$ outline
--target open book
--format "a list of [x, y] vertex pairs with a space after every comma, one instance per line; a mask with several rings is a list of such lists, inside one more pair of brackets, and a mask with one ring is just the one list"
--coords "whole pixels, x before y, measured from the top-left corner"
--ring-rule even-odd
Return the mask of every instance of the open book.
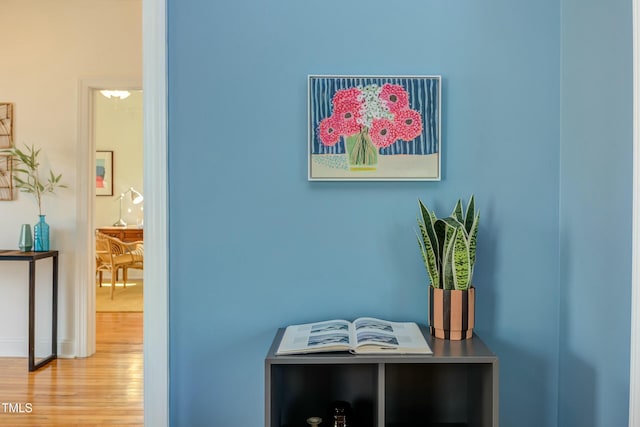
[[287, 326], [278, 349], [276, 355], [298, 354], [337, 351], [349, 351], [356, 354], [431, 354], [432, 352], [417, 324], [412, 322], [393, 322], [367, 317], [363, 317], [350, 322], [343, 320], [330, 320], [321, 322]]

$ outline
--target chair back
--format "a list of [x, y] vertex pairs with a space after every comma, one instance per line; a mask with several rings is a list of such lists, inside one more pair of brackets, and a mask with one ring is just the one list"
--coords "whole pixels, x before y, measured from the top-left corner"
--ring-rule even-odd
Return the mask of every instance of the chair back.
[[96, 232], [96, 266], [97, 270], [110, 270], [111, 264], [111, 258], [110, 247], [106, 235], [100, 232]]
[[115, 237], [96, 231], [96, 256], [100, 257], [101, 261], [111, 264], [113, 269], [117, 264], [132, 263], [143, 263], [144, 255], [143, 242], [136, 242], [126, 243]]

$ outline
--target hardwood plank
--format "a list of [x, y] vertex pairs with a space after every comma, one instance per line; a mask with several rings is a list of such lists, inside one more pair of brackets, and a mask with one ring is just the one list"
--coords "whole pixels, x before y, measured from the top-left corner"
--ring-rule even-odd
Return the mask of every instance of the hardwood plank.
[[78, 359], [57, 359], [35, 372], [28, 372], [27, 358], [0, 358], [0, 425], [58, 427], [87, 426], [143, 426], [143, 313], [96, 313], [96, 354], [88, 358]]

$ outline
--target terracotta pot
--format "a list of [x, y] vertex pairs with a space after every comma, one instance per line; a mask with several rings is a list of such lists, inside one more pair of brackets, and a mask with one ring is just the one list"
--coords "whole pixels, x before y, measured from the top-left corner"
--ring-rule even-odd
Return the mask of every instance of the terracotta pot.
[[446, 290], [435, 288], [429, 285], [429, 317], [430, 333], [437, 338], [452, 340], [462, 340], [472, 337], [475, 320], [475, 287], [470, 287], [467, 291], [453, 290]]

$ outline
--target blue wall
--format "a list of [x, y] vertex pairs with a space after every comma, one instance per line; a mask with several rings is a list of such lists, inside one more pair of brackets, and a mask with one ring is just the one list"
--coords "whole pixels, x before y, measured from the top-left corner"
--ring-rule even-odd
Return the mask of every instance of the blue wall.
[[[588, 192], [579, 179], [581, 169], [560, 173], [561, 132], [560, 95], [561, 45], [559, 0], [501, 0], [444, 2], [433, 0], [298, 2], [168, 0], [169, 49], [170, 321], [171, 423], [175, 426], [262, 426], [264, 402], [264, 357], [277, 328], [293, 323], [367, 315], [426, 323], [427, 303], [426, 276], [414, 237], [418, 197], [445, 215], [457, 200], [474, 193], [482, 213], [475, 282], [478, 289], [477, 332], [500, 357], [501, 426], [557, 426], [559, 381], [568, 377], [559, 374], [559, 353], [566, 365], [569, 350], [560, 338], [561, 311], [574, 308], [565, 298], [582, 283], [575, 280], [564, 292], [564, 280], [571, 275], [560, 252], [560, 191]], [[441, 74], [443, 78], [443, 178], [441, 182], [307, 182], [306, 76], [310, 74]], [[623, 187], [594, 200], [597, 215], [609, 211], [619, 220], [630, 203], [630, 176], [623, 170], [588, 177], [604, 191], [619, 183]], [[617, 314], [626, 330], [615, 332], [623, 356], [613, 356], [606, 361], [627, 362], [629, 311]], [[612, 260], [606, 251], [593, 267], [595, 273], [612, 261], [621, 269], [628, 267], [623, 248], [617, 247]], [[604, 168], [631, 154], [622, 147], [625, 131], [620, 131], [619, 149], [610, 154]], [[615, 245], [625, 241], [600, 229], [595, 239]], [[628, 278], [620, 271], [618, 295], [629, 293]], [[615, 102], [625, 101], [624, 82], [616, 83]], [[619, 105], [626, 116], [613, 122], [629, 126], [628, 111]], [[589, 275], [587, 289], [602, 285]], [[591, 294], [583, 297], [593, 304], [601, 298]], [[580, 344], [602, 341], [580, 336]], [[562, 200], [566, 217], [575, 215]], [[570, 101], [581, 105], [578, 92]], [[592, 225], [593, 216], [579, 224]], [[563, 335], [571, 334], [563, 321]], [[563, 256], [570, 252], [564, 243]]]
[[632, 0], [562, 0], [562, 116], [560, 248], [561, 280], [561, 302], [559, 386], [559, 426], [628, 426], [631, 274], [632, 170]]

